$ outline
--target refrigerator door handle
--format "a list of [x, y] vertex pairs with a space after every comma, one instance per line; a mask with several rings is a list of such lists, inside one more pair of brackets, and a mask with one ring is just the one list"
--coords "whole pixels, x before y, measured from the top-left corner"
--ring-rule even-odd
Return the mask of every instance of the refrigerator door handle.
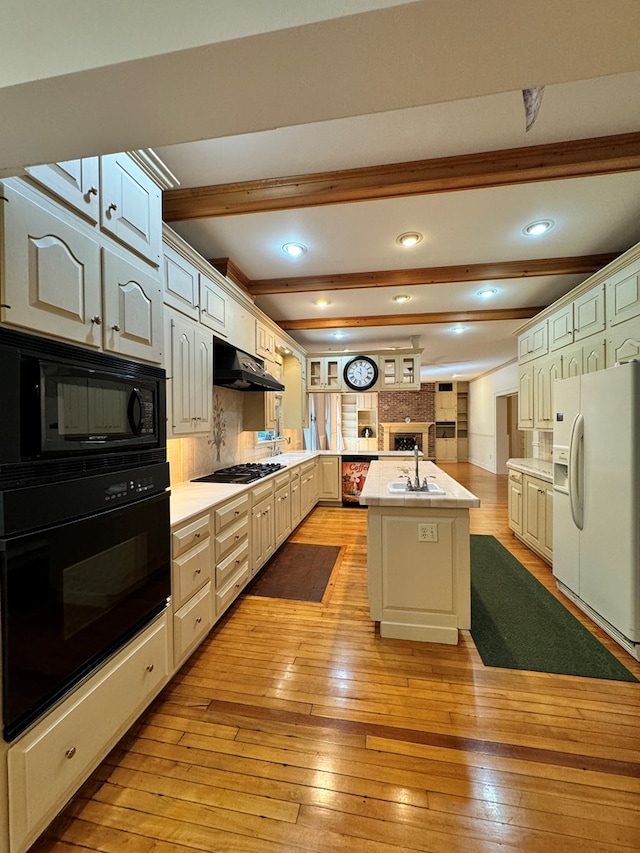
[[572, 427], [570, 440], [568, 474], [569, 494], [571, 513], [574, 524], [582, 531], [584, 523], [582, 486], [583, 488], [583, 449], [584, 427], [584, 418], [582, 414], [578, 414], [574, 420]]

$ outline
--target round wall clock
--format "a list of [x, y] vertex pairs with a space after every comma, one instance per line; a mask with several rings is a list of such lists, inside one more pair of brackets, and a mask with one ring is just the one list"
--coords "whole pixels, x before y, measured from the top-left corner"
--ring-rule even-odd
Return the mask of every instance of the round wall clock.
[[346, 385], [353, 390], [362, 391], [367, 390], [377, 383], [378, 375], [378, 367], [374, 360], [366, 356], [356, 356], [346, 363], [344, 368], [343, 377]]

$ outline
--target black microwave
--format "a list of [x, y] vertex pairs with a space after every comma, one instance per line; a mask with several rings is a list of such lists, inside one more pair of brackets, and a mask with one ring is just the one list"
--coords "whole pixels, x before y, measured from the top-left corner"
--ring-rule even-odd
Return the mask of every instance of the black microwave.
[[166, 410], [165, 371], [159, 367], [142, 364], [99, 352], [0, 327], [0, 470], [54, 460], [93, 458], [108, 458], [117, 453], [125, 460], [133, 453], [141, 454], [138, 465], [166, 458]]

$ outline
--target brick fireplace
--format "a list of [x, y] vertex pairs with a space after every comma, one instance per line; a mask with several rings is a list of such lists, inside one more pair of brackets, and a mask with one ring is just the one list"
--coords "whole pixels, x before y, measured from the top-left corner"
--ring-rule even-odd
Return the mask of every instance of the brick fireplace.
[[435, 458], [435, 383], [422, 383], [420, 391], [378, 392], [378, 419], [379, 425], [378, 450], [412, 450], [415, 442], [426, 458]]

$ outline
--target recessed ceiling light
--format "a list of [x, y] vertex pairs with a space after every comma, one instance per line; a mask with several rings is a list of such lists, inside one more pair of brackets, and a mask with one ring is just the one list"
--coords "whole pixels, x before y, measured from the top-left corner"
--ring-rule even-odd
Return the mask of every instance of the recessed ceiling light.
[[345, 333], [343, 332], [334, 332], [333, 334], [332, 332], [332, 337], [340, 339], [341, 338], [345, 337]]
[[406, 232], [396, 237], [396, 242], [400, 245], [407, 248], [412, 247], [416, 245], [422, 241], [423, 235], [418, 232]]
[[288, 255], [293, 258], [297, 258], [306, 253], [307, 249], [303, 244], [294, 242], [289, 242], [282, 245], [282, 250]]
[[409, 301], [411, 297], [410, 296], [405, 294], [400, 294], [402, 295], [397, 295], [393, 297], [393, 301], [394, 301], [398, 303], [403, 303]]
[[468, 328], [462, 325], [456, 325], [451, 328], [450, 331], [453, 334], [459, 335], [464, 333], [467, 329]]
[[488, 299], [497, 293], [497, 288], [485, 288], [477, 292], [477, 296], [478, 296], [484, 299]]
[[554, 224], [553, 220], [547, 219], [538, 220], [528, 224], [523, 229], [523, 233], [527, 236], [531, 236], [535, 237], [546, 233], [553, 228]]
[[326, 307], [330, 304], [330, 300], [329, 300], [325, 298], [318, 298], [314, 303], [317, 307], [321, 308], [325, 308]]

